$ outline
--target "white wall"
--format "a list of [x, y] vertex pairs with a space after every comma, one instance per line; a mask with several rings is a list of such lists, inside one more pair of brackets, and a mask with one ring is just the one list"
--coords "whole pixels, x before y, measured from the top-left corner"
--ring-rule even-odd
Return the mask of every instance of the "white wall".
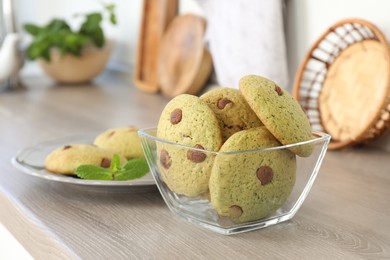
[[287, 36], [287, 42], [289, 57], [289, 61], [290, 75], [294, 76], [296, 72], [297, 68], [307, 51], [318, 37], [328, 29], [332, 25], [339, 20], [347, 18], [358, 18], [365, 19], [373, 23], [382, 30], [389, 40], [390, 38], [390, 0], [310, 0], [286, 0], [287, 6], [287, 18], [286, 22]]

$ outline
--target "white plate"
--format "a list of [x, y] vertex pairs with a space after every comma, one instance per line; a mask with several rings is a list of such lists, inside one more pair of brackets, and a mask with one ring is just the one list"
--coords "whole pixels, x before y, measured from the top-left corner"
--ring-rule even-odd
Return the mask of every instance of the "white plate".
[[155, 186], [155, 182], [150, 172], [143, 177], [135, 180], [123, 181], [97, 180], [88, 180], [80, 179], [75, 177], [51, 173], [45, 169], [44, 164], [46, 156], [55, 149], [62, 146], [72, 144], [84, 144], [91, 143], [96, 135], [84, 135], [82, 136], [75, 136], [39, 143], [21, 150], [12, 160], [13, 165], [24, 173], [36, 177], [52, 181], [75, 184], [93, 186], [127, 187], [132, 188], [147, 188], [151, 186]]

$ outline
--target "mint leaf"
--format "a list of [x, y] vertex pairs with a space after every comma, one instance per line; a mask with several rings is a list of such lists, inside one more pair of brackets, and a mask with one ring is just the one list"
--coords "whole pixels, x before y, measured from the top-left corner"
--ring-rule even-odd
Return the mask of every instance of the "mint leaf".
[[145, 159], [133, 159], [131, 160], [130, 160], [122, 166], [122, 169], [115, 173], [114, 178], [116, 180], [132, 180], [140, 178], [144, 176], [149, 172], [149, 168]]
[[32, 40], [27, 49], [27, 58], [33, 60], [40, 58], [50, 61], [50, 50], [53, 48], [58, 48], [62, 54], [71, 54], [76, 56], [80, 56], [85, 46], [90, 42], [100, 48], [104, 46], [105, 42], [105, 36], [101, 24], [105, 18], [114, 25], [118, 22], [117, 21], [115, 13], [115, 4], [103, 5], [103, 10], [100, 12], [94, 12], [80, 15], [85, 18], [84, 20], [78, 29], [72, 29], [66, 21], [62, 19], [53, 19], [47, 24], [43, 26], [40, 26], [28, 23], [23, 26], [24, 30], [32, 36]]
[[100, 25], [101, 22], [103, 18], [102, 14], [98, 13], [91, 13], [86, 16], [86, 20], [84, 22], [81, 26], [79, 33], [86, 36], [87, 37], [98, 47], [102, 47], [105, 43], [105, 39], [103, 31]]
[[116, 8], [115, 4], [107, 4], [109, 5], [105, 5], [104, 7], [109, 14], [109, 18], [111, 23], [114, 25], [118, 24], [117, 23], [117, 19], [115, 13], [115, 8]]
[[44, 27], [45, 33], [55, 33], [63, 29], [70, 31], [72, 30], [65, 20], [61, 19], [53, 19], [51, 22]]
[[38, 26], [31, 24], [25, 24], [23, 27], [25, 31], [34, 36], [37, 36], [41, 31], [43, 29]]
[[83, 179], [94, 180], [113, 180], [113, 176], [110, 170], [99, 166], [93, 165], [82, 165], [77, 168], [75, 172], [77, 176]]
[[117, 25], [117, 22], [116, 15], [114, 14], [110, 14], [110, 19], [111, 23], [115, 25], [116, 23]]
[[115, 154], [114, 155], [111, 161], [110, 168], [111, 172], [114, 173], [121, 169], [121, 164], [119, 155]]
[[110, 168], [105, 168], [95, 165], [82, 165], [77, 168], [75, 172], [77, 176], [83, 179], [94, 180], [132, 180], [143, 177], [147, 173], [149, 172], [149, 168], [145, 159], [134, 159], [127, 161], [122, 167], [120, 161], [120, 155], [115, 154], [111, 161]]

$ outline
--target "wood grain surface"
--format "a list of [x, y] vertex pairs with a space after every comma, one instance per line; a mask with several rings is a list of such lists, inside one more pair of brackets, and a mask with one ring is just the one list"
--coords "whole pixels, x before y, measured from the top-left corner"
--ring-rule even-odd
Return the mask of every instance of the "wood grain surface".
[[321, 116], [321, 121], [326, 132], [330, 134], [334, 139], [343, 142], [352, 142], [359, 139], [369, 126], [378, 121], [377, 116], [383, 105], [383, 100], [386, 96], [389, 88], [388, 77], [390, 69], [388, 60], [386, 55], [388, 48], [377, 41], [371, 40], [366, 40], [349, 46], [338, 56], [330, 67], [320, 93], [318, 103]]
[[134, 82], [135, 86], [144, 91], [151, 93], [157, 92], [159, 90], [158, 79], [158, 58], [160, 50], [161, 41], [165, 31], [172, 19], [177, 15], [178, 9], [178, 0], [149, 0], [143, 2], [142, 17], [140, 29], [140, 35], [138, 39], [137, 54], [135, 68]]
[[196, 95], [205, 87], [206, 83], [210, 76], [212, 69], [212, 59], [210, 54], [204, 43], [204, 36], [206, 28], [206, 20], [199, 16], [193, 14], [177, 15], [169, 25], [162, 39], [160, 49], [158, 60], [158, 80], [162, 94], [171, 98], [184, 93]]
[[50, 81], [39, 78], [25, 79], [27, 90], [0, 93], [0, 220], [36, 259], [390, 259], [390, 153], [368, 147], [354, 148], [328, 152], [313, 188], [300, 210], [292, 220], [260, 230], [229, 236], [220, 235], [198, 227], [173, 215], [168, 209], [157, 190], [135, 193], [128, 189], [109, 190], [52, 182], [25, 175], [12, 166], [11, 159], [20, 149], [38, 142], [64, 137], [70, 135], [101, 131], [111, 127], [133, 124], [143, 127], [156, 126], [161, 110], [169, 100], [159, 95], [145, 94], [119, 75], [107, 75], [98, 78], [94, 85], [82, 86], [53, 86]]

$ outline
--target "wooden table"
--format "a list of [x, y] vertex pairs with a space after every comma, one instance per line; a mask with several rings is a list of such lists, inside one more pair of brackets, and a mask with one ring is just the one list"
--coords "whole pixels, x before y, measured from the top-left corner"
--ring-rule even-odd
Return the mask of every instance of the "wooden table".
[[287, 259], [390, 259], [390, 153], [367, 147], [327, 153], [318, 177], [308, 197], [300, 210], [292, 220], [264, 229], [231, 236], [224, 236], [198, 227], [174, 216], [168, 209], [157, 190], [136, 193], [121, 189], [117, 190], [87, 189], [78, 186], [47, 181], [23, 174], [12, 166], [11, 159], [20, 149], [35, 143], [77, 134], [99, 132], [111, 127], [133, 124], [143, 127], [156, 126], [161, 110], [169, 100], [158, 95], [146, 94], [136, 89], [129, 79], [113, 75], [99, 77], [95, 85], [77, 86], [55, 86], [49, 81], [39, 78], [26, 78], [27, 90], [0, 93], [0, 220], [36, 259], [68, 258], [73, 259]]

